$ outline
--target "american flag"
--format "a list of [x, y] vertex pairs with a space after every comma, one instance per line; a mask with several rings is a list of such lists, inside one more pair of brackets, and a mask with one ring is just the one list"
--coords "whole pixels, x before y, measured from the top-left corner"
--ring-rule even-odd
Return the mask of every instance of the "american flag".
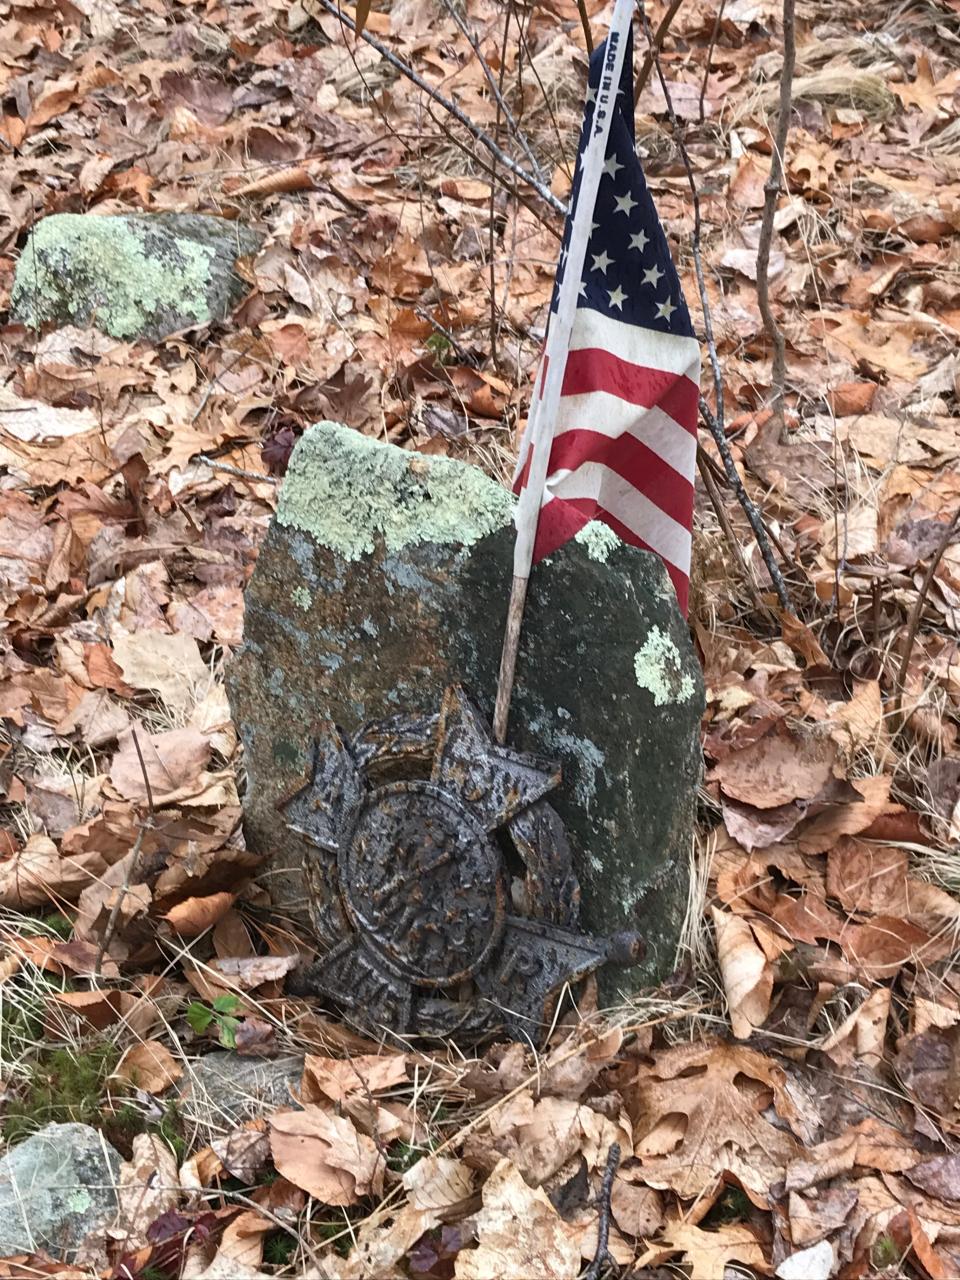
[[[571, 199], [556, 278], [549, 330], [513, 488], [520, 495], [530, 479], [534, 449], [550, 447], [538, 523], [531, 493], [525, 496], [537, 530], [531, 556], [534, 563], [551, 554], [593, 519], [603, 521], [623, 540], [661, 556], [686, 614], [690, 566], [700, 355], [676, 270], [635, 150], [630, 2], [621, 32], [622, 56], [613, 61], [614, 30], [591, 58], [587, 99]], [[600, 134], [609, 116], [609, 136], [593, 163], [602, 165], [593, 210], [579, 209], [586, 148], [593, 134]], [[569, 341], [564, 343], [557, 317], [568, 269], [575, 269], [577, 250], [581, 255], [586, 247]], [[547, 397], [547, 372], [551, 360], [566, 361], [554, 408], [545, 410], [553, 425], [541, 422], [536, 447], [534, 423]], [[575, 224], [587, 215], [591, 225], [574, 237]], [[619, 93], [612, 93], [615, 71], [619, 70]]]

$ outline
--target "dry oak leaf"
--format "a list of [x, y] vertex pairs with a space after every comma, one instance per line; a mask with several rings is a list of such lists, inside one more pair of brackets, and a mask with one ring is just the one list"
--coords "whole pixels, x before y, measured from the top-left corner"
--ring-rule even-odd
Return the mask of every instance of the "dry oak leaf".
[[132, 688], [155, 692], [168, 709], [182, 716], [194, 706], [196, 686], [210, 682], [210, 673], [200, 654], [196, 639], [182, 634], [168, 634], [153, 630], [140, 630], [133, 633], [115, 632], [113, 639], [113, 655], [123, 674], [125, 680]]
[[[509, 1157], [529, 1184], [539, 1186], [559, 1170], [577, 1151], [582, 1153], [590, 1170], [602, 1166], [611, 1145], [616, 1142], [625, 1150], [632, 1148], [632, 1136], [627, 1116], [620, 1115], [617, 1124], [589, 1107], [572, 1100], [548, 1097], [535, 1101], [529, 1092], [525, 1091], [491, 1114], [490, 1127], [493, 1149], [500, 1156]], [[469, 1141], [465, 1151], [472, 1151]]]
[[[383, 1218], [376, 1214], [359, 1228], [354, 1246], [346, 1260], [332, 1250], [322, 1255], [323, 1280], [398, 1280], [408, 1274], [406, 1269], [401, 1270], [398, 1264], [408, 1256], [413, 1246], [425, 1233], [438, 1225], [439, 1215], [404, 1204], [395, 1214], [387, 1226], [382, 1226]], [[304, 1273], [305, 1280], [311, 1273]]]
[[960, 1155], [954, 1154], [932, 1158], [915, 1165], [905, 1171], [906, 1176], [913, 1184], [929, 1194], [942, 1200], [954, 1203], [960, 1201]]
[[109, 778], [116, 790], [124, 799], [147, 800], [144, 771], [149, 781], [154, 803], [171, 802], [189, 795], [199, 787], [203, 771], [211, 752], [211, 744], [207, 737], [195, 729], [175, 729], [157, 734], [137, 734], [143, 758], [143, 768], [134, 743], [132, 730], [119, 736], [120, 748], [113, 758]]
[[422, 1210], [441, 1211], [468, 1199], [474, 1194], [476, 1174], [460, 1160], [453, 1157], [441, 1156], [425, 1156], [403, 1174], [402, 1181], [410, 1203], [416, 1208]]
[[[109, 989], [59, 993], [46, 999], [45, 1029], [51, 1036], [63, 1036], [68, 1023], [71, 1033], [88, 1032], [90, 1027], [101, 1030], [123, 1023], [124, 1030], [146, 1038], [162, 1019], [161, 1011], [153, 1000], [145, 996], [135, 996], [131, 992]], [[79, 1027], [81, 1022], [89, 1025]]]
[[270, 1144], [265, 1121], [256, 1119], [244, 1127], [235, 1130], [225, 1137], [214, 1140], [211, 1144], [211, 1149], [220, 1160], [224, 1169], [231, 1175], [240, 1179], [247, 1185], [252, 1185], [270, 1157]]
[[288, 1180], [324, 1203], [333, 1206], [353, 1205], [368, 1194], [380, 1195], [383, 1188], [384, 1162], [373, 1140], [357, 1131], [351, 1120], [318, 1105], [309, 1104], [300, 1111], [280, 1111], [270, 1117], [269, 1126], [271, 1153], [277, 1170]]
[[154, 1095], [160, 1094], [183, 1076], [183, 1069], [163, 1042], [154, 1040], [135, 1045], [126, 1051], [117, 1066], [115, 1075], [130, 1082], [137, 1088]]
[[331, 1101], [337, 1103], [358, 1092], [366, 1096], [394, 1087], [407, 1081], [406, 1063], [407, 1059], [405, 1054], [358, 1055], [343, 1060], [312, 1054], [305, 1056], [300, 1098], [305, 1102]]
[[300, 954], [239, 957], [227, 957], [209, 961], [205, 970], [215, 981], [219, 979], [226, 986], [245, 991], [253, 990], [266, 982], [277, 981], [300, 964]]
[[719, 964], [734, 1036], [739, 1039], [747, 1039], [754, 1029], [762, 1025], [769, 1012], [773, 988], [774, 971], [771, 959], [759, 944], [753, 927], [743, 918], [712, 907], [711, 912], [716, 935]]
[[118, 1224], [109, 1230], [110, 1237], [123, 1241], [123, 1251], [128, 1252], [142, 1247], [148, 1243], [147, 1232], [152, 1223], [165, 1212], [178, 1208], [182, 1195], [176, 1159], [167, 1145], [154, 1134], [138, 1134], [133, 1139], [131, 1160], [121, 1163], [118, 1192], [119, 1202]]
[[917, 1153], [910, 1141], [899, 1132], [870, 1116], [839, 1137], [810, 1148], [791, 1161], [786, 1171], [785, 1186], [787, 1191], [802, 1190], [830, 1180], [858, 1168], [877, 1170], [882, 1173], [892, 1173], [904, 1171], [913, 1167], [917, 1160]]
[[955, 1134], [960, 1128], [960, 1033], [955, 1026], [944, 1029], [933, 1029], [908, 1037], [901, 1043], [894, 1063], [897, 1076], [913, 1097], [937, 1115], [945, 1128]]
[[839, 1065], [847, 1066], [854, 1057], [875, 1068], [883, 1061], [887, 1026], [891, 1004], [891, 992], [888, 987], [880, 986], [870, 992], [866, 999], [844, 1019], [838, 1027], [824, 1038], [818, 1047]]
[[729, 756], [714, 766], [709, 775], [710, 780], [718, 781], [725, 795], [760, 809], [770, 809], [798, 800], [814, 800], [834, 775], [837, 747], [830, 737], [808, 727], [777, 721], [763, 737]]
[[483, 1207], [475, 1217], [478, 1245], [476, 1249], [461, 1250], [457, 1255], [454, 1273], [456, 1280], [488, 1280], [492, 1277], [535, 1277], [539, 1280], [574, 1280], [580, 1271], [581, 1249], [571, 1237], [543, 1190], [530, 1188], [511, 1161], [504, 1159], [496, 1167], [483, 1187]]
[[679, 1045], [655, 1056], [652, 1067], [642, 1067], [633, 1083], [625, 1087], [624, 1094], [638, 1133], [634, 1153], [641, 1162], [643, 1180], [651, 1187], [674, 1190], [682, 1199], [704, 1198], [709, 1202], [719, 1193], [725, 1173], [733, 1176], [758, 1208], [767, 1208], [770, 1186], [783, 1178], [786, 1167], [798, 1155], [798, 1145], [792, 1134], [772, 1124], [761, 1114], [772, 1101], [778, 1114], [797, 1130], [801, 1121], [786, 1091], [784, 1071], [769, 1058], [744, 1046], [716, 1040], [697, 1044]]
[[[240, 1214], [229, 1223], [221, 1238], [215, 1255], [206, 1267], [197, 1272], [191, 1271], [189, 1261], [184, 1271], [184, 1280], [235, 1280], [269, 1280], [268, 1273], [258, 1270], [263, 1256], [263, 1242], [266, 1235], [276, 1230], [276, 1224], [255, 1211], [248, 1210]], [[302, 1272], [304, 1280], [310, 1273]]]
[[83, 891], [106, 870], [106, 864], [98, 853], [92, 852], [66, 857], [61, 856], [53, 842], [46, 835], [32, 834], [22, 848], [0, 864], [0, 905], [12, 908], [37, 907], [57, 900], [76, 901]]
[[838, 838], [844, 835], [855, 835], [867, 829], [888, 807], [892, 778], [886, 774], [853, 779], [847, 783], [860, 798], [850, 803], [829, 805], [821, 812], [806, 821], [796, 834], [796, 848], [802, 854], [818, 854], [829, 850]]
[[663, 1223], [663, 1197], [659, 1191], [635, 1182], [633, 1177], [642, 1177], [642, 1170], [631, 1166], [620, 1171], [614, 1181], [611, 1194], [611, 1213], [618, 1227], [625, 1235], [638, 1239], [654, 1236]]
[[190, 897], [177, 904], [162, 916], [180, 937], [192, 938], [198, 937], [227, 914], [236, 898], [236, 894], [225, 892], [220, 892], [202, 897]]
[[682, 1255], [683, 1262], [691, 1268], [689, 1280], [718, 1280], [725, 1275], [729, 1264], [739, 1262], [764, 1274], [770, 1274], [771, 1269], [766, 1260], [761, 1245], [753, 1231], [743, 1224], [727, 1224], [715, 1230], [705, 1230], [688, 1222], [669, 1223], [658, 1239], [635, 1263], [638, 1268], [654, 1265], [678, 1253]]
[[790, 1236], [793, 1245], [799, 1248], [806, 1248], [818, 1243], [843, 1226], [857, 1201], [858, 1194], [854, 1186], [836, 1187], [813, 1193], [809, 1198], [792, 1191], [789, 1197]]

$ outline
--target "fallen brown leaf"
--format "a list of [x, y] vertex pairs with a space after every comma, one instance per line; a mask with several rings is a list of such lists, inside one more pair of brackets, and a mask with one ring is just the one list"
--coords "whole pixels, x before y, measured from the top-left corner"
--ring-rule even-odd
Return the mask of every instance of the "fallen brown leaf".
[[478, 1242], [476, 1249], [462, 1249], [455, 1259], [454, 1274], [457, 1280], [488, 1280], [492, 1277], [536, 1277], [541, 1280], [574, 1280], [580, 1270], [581, 1250], [564, 1229], [564, 1225], [543, 1190], [530, 1188], [514, 1165], [505, 1158], [495, 1168], [483, 1186], [483, 1206], [475, 1219]]
[[306, 1056], [301, 1087], [301, 1096], [304, 1102], [316, 1102], [327, 1099], [338, 1103], [357, 1091], [367, 1096], [390, 1089], [407, 1081], [406, 1054], [366, 1055], [362, 1054], [343, 1059], [337, 1059], [311, 1054]]
[[674, 1190], [683, 1200], [699, 1198], [702, 1206], [711, 1203], [720, 1190], [724, 1173], [735, 1178], [758, 1208], [766, 1204], [769, 1187], [782, 1179], [788, 1163], [798, 1155], [798, 1144], [790, 1134], [763, 1117], [757, 1104], [757, 1092], [760, 1088], [789, 1122], [795, 1110], [786, 1092], [784, 1070], [767, 1057], [744, 1046], [714, 1041], [701, 1044], [680, 1045], [656, 1055], [651, 1069], [642, 1069], [624, 1094], [636, 1126], [635, 1154], [640, 1162], [644, 1181], [651, 1187]]
[[382, 1190], [385, 1168], [383, 1159], [372, 1139], [358, 1132], [349, 1119], [320, 1106], [309, 1104], [300, 1112], [277, 1112], [269, 1119], [270, 1150], [277, 1169], [286, 1179], [326, 1204], [340, 1207], [354, 1204], [370, 1193], [379, 1195]]
[[137, 1088], [154, 1095], [161, 1094], [183, 1076], [183, 1067], [176, 1061], [168, 1047], [162, 1041], [152, 1040], [135, 1045], [126, 1051], [117, 1066], [115, 1075], [128, 1081]]
[[113, 757], [109, 777], [118, 794], [127, 799], [144, 801], [148, 798], [144, 774], [149, 782], [155, 804], [169, 803], [197, 789], [211, 750], [210, 741], [195, 729], [176, 729], [158, 734], [137, 733], [143, 758], [143, 768], [134, 743], [132, 730], [119, 736], [120, 748]]

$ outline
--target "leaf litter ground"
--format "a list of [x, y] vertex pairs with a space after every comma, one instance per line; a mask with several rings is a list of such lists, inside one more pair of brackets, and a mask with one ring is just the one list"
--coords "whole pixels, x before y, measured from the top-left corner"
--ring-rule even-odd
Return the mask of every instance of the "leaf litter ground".
[[[196, 210], [245, 219], [268, 234], [262, 252], [241, 267], [249, 293], [226, 324], [149, 346], [120, 343], [89, 328], [38, 334], [7, 323], [0, 403], [0, 569], [4, 606], [0, 992], [4, 1139], [16, 1140], [52, 1119], [94, 1121], [124, 1155], [116, 1226], [88, 1238], [74, 1268], [40, 1257], [0, 1262], [0, 1275], [575, 1277], [597, 1251], [597, 1191], [612, 1143], [624, 1153], [611, 1193], [610, 1273], [817, 1276], [955, 1276], [960, 1268], [960, 979], [956, 971], [960, 820], [960, 538], [950, 541], [921, 601], [919, 588], [960, 498], [960, 257], [960, 3], [799, 4], [795, 107], [771, 258], [772, 299], [788, 340], [788, 431], [772, 427], [770, 364], [756, 299], [757, 247], [782, 47], [778, 7], [767, 0], [687, 1], [673, 19], [662, 58], [702, 197], [706, 288], [722, 364], [730, 446], [786, 564], [795, 610], [774, 620], [753, 602], [774, 599], [739, 508], [726, 503], [726, 530], [699, 492], [692, 623], [706, 672], [705, 771], [689, 928], [677, 972], [664, 990], [615, 1010], [567, 1012], [543, 1052], [498, 1043], [478, 1058], [371, 1041], [283, 992], [299, 950], [296, 929], [270, 912], [240, 830], [238, 745], [220, 675], [242, 635], [243, 594], [291, 447], [306, 423], [327, 416], [419, 450], [469, 458], [502, 478], [510, 472], [550, 293], [559, 221], [533, 198], [504, 191], [427, 97], [309, 0], [288, 5], [40, 2], [1, 5], [0, 305], [30, 224], [47, 212]], [[556, 196], [567, 195], [585, 71], [582, 25], [572, 0], [528, 8], [400, 0], [367, 26], [508, 149], [515, 145], [463, 27], [470, 30]], [[638, 101], [638, 142], [698, 320], [689, 193], [655, 77]], [[243, 1064], [272, 1063], [273, 1085], [248, 1074], [236, 1106], [197, 1067], [212, 1050]], [[919, 627], [901, 678], [909, 618], [919, 606]]]

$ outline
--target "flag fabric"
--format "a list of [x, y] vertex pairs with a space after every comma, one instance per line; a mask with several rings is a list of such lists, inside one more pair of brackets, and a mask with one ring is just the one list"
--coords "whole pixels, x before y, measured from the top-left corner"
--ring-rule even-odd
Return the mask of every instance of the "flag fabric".
[[[557, 271], [548, 333], [513, 487], [532, 514], [536, 536], [526, 554], [535, 563], [554, 552], [593, 519], [606, 523], [622, 540], [660, 555], [673, 582], [681, 608], [686, 614], [689, 583], [700, 362], [700, 353], [675, 267], [636, 153], [630, 23], [629, 13], [623, 31], [618, 93], [612, 93], [610, 44], [615, 30], [591, 57], [588, 94], [568, 216]], [[580, 208], [585, 153], [606, 101], [610, 103], [602, 167], [592, 208]], [[557, 348], [557, 312], [576, 284], [576, 307]], [[562, 381], [547, 405], [548, 372], [552, 361], [562, 362]], [[586, 250], [577, 279], [574, 253], [586, 235]], [[542, 482], [542, 498], [537, 508], [530, 489]], [[540, 464], [538, 481], [534, 453], [549, 449]], [[523, 539], [518, 513], [518, 543]]]

